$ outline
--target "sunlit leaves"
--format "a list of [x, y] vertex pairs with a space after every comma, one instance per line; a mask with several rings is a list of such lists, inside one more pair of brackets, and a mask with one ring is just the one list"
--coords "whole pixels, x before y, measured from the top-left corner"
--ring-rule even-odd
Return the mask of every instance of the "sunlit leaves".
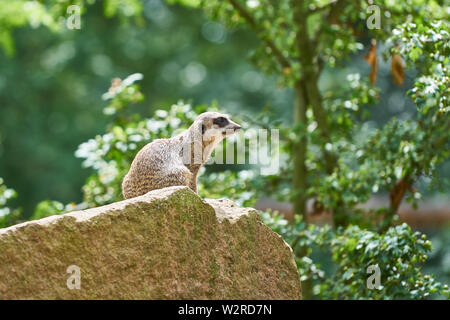
[[57, 30], [60, 26], [57, 22], [58, 19], [49, 14], [46, 7], [41, 3], [36, 1], [14, 0], [8, 1], [0, 1], [0, 46], [8, 56], [14, 54], [15, 50], [11, 32], [15, 28], [27, 25], [36, 28], [43, 25], [53, 30]]
[[[427, 260], [432, 250], [431, 243], [424, 234], [412, 231], [410, 227], [404, 224], [388, 228], [386, 232], [381, 233], [370, 231], [354, 225], [334, 230], [328, 226], [308, 226], [297, 216], [295, 222], [290, 224], [276, 212], [262, 212], [261, 216], [264, 222], [273, 230], [280, 234], [293, 248], [302, 282], [308, 279], [313, 279], [314, 292], [315, 298], [330, 299], [422, 299], [432, 297], [450, 297], [448, 287], [435, 280], [433, 276], [425, 275], [421, 272], [421, 267]], [[317, 264], [311, 259], [312, 251], [330, 255], [335, 265], [333, 269], [325, 272], [323, 267]], [[372, 265], [377, 265], [380, 270], [380, 289], [371, 289], [367, 287], [367, 280], [370, 275], [366, 269]], [[306, 256], [298, 254], [301, 247], [308, 248]]]
[[201, 0], [166, 0], [167, 3], [172, 4], [182, 4], [182, 5], [195, 8], [199, 6], [201, 2]]
[[[338, 265], [336, 272], [321, 285], [320, 295], [322, 298], [335, 299], [394, 299], [398, 298], [417, 299], [422, 299], [436, 293], [444, 295], [449, 295], [448, 289], [432, 277], [421, 273], [420, 267], [427, 259], [427, 255], [431, 250], [431, 243], [417, 232], [412, 232], [409, 226], [403, 224], [398, 226], [389, 228], [385, 233], [378, 233], [367, 231], [355, 226], [337, 230], [336, 234], [328, 244], [330, 250], [334, 260]], [[367, 268], [372, 265], [377, 265], [380, 269], [380, 289], [369, 289], [366, 284], [368, 276]]]
[[[42, 1], [24, 0], [9, 0], [0, 2], [0, 46], [7, 55], [12, 55], [15, 51], [14, 44], [11, 35], [12, 30], [16, 28], [27, 26], [34, 28], [44, 26], [53, 31], [63, 31], [66, 27], [65, 22], [69, 15], [67, 8], [72, 5], [76, 5], [80, 7], [80, 12], [84, 14], [86, 5], [91, 5], [96, 1], [88, 0], [75, 0]], [[141, 0], [103, 0], [104, 9], [104, 13], [106, 17], [118, 16], [123, 22], [127, 19], [134, 18], [138, 23], [141, 22], [140, 18], [143, 8], [143, 4]]]
[[418, 106], [420, 111], [425, 114], [431, 108], [444, 112], [449, 112], [448, 98], [450, 94], [449, 84], [450, 80], [450, 26], [447, 21], [443, 20], [442, 21], [421, 25], [410, 23], [403, 24], [396, 29], [390, 43], [397, 43], [398, 48], [393, 48], [393, 52], [398, 51], [404, 56], [409, 65], [415, 65], [420, 68], [422, 75], [416, 82], [414, 87], [411, 91], [411, 96]]
[[134, 17], [139, 16], [142, 11], [143, 7], [142, 1], [136, 0], [105, 0], [104, 3], [104, 13], [106, 17], [111, 17], [116, 15], [128, 17]]
[[3, 179], [0, 176], [0, 228], [8, 227], [13, 224], [17, 223], [21, 216], [21, 209], [12, 207], [11, 202], [17, 195], [16, 191], [12, 189], [7, 187], [4, 183]]

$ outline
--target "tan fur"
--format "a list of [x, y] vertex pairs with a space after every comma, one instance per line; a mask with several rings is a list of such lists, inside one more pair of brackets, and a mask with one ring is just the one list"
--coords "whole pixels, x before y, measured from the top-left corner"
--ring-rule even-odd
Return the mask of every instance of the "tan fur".
[[[152, 190], [172, 186], [187, 186], [195, 192], [197, 191], [197, 175], [201, 167], [208, 159], [214, 148], [223, 138], [236, 132], [240, 127], [235, 123], [229, 120], [229, 116], [214, 112], [208, 112], [200, 115], [188, 130], [177, 136], [169, 139], [158, 139], [144, 146], [138, 153], [132, 163], [129, 172], [125, 177], [122, 184], [122, 192], [125, 199], [131, 198], [142, 195]], [[220, 127], [213, 124], [213, 120], [218, 117], [226, 117], [229, 122], [226, 127]], [[202, 135], [202, 124], [206, 131]]]

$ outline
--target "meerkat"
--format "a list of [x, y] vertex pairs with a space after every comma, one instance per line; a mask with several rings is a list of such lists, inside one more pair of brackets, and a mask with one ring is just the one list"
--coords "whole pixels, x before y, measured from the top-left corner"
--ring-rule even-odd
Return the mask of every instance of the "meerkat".
[[137, 154], [132, 163], [129, 171], [124, 178], [122, 185], [122, 192], [125, 199], [136, 197], [155, 189], [159, 189], [171, 186], [187, 186], [196, 193], [197, 191], [197, 176], [200, 169], [206, 162], [209, 158], [213, 150], [223, 139], [234, 134], [242, 128], [239, 125], [231, 120], [228, 115], [215, 112], [206, 112], [199, 115], [191, 126], [184, 132], [172, 138], [166, 139], [158, 139], [151, 142], [142, 148]]

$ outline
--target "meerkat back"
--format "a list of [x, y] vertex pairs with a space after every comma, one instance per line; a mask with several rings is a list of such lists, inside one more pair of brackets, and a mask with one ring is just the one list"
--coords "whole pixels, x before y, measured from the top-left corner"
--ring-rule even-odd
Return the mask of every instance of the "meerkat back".
[[190, 172], [185, 168], [177, 155], [181, 146], [175, 144], [169, 139], [158, 139], [146, 145], [146, 146], [138, 152], [131, 165], [130, 170], [125, 177], [122, 184], [122, 192], [125, 199], [127, 199], [142, 195], [152, 190], [159, 189], [166, 187], [180, 185], [189, 185]]

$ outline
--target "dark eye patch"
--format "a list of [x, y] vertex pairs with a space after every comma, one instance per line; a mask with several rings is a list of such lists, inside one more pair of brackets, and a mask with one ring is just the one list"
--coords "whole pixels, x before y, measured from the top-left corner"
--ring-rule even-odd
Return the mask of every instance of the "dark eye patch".
[[218, 117], [213, 120], [214, 121], [212, 122], [220, 127], [224, 127], [229, 123], [228, 119], [227, 119], [224, 117]]

